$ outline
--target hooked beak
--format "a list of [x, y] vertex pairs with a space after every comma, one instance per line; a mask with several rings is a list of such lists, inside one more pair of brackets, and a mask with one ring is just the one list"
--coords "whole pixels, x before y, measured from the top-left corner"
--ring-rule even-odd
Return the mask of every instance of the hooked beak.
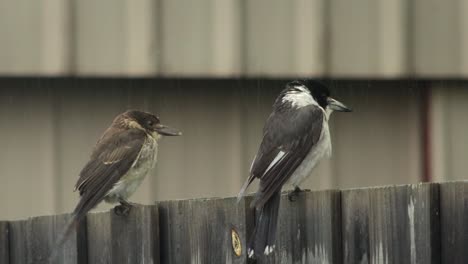
[[158, 124], [156, 127], [156, 131], [160, 134], [166, 136], [181, 136], [182, 134], [182, 132], [174, 128], [169, 127], [161, 124]]
[[330, 97], [328, 97], [327, 100], [328, 105], [332, 110], [342, 112], [352, 112], [352, 109], [349, 108], [342, 103]]

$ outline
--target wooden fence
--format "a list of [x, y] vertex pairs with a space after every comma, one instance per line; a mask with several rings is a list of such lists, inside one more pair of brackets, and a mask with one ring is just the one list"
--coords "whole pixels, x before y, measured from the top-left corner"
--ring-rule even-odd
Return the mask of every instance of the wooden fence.
[[[357, 189], [304, 192], [292, 203], [284, 194], [281, 202], [277, 245], [275, 253], [267, 259], [260, 259], [256, 263], [420, 263], [424, 264], [445, 263], [449, 264], [468, 263], [468, 182], [450, 182]], [[78, 231], [65, 245], [58, 258], [56, 263], [247, 263], [246, 252], [246, 235], [252, 231], [255, 213], [248, 207], [250, 196], [237, 204], [235, 198], [222, 198], [164, 201], [152, 206], [139, 206], [134, 208], [127, 217], [118, 216], [111, 212], [91, 213]], [[62, 231], [70, 215], [32, 217], [26, 220], [0, 222], [0, 263], [43, 263], [49, 251]]]

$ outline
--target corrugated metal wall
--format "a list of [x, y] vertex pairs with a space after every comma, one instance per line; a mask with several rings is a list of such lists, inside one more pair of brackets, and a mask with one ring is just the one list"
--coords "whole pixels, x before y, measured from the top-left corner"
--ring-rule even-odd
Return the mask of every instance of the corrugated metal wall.
[[330, 0], [254, 0], [250, 1], [228, 0], [142, 0], [136, 1], [114, 0], [20, 0], [16, 1], [0, 0], [0, 74], [41, 74], [94, 75], [231, 76], [311, 76], [386, 77], [413, 76], [468, 76], [468, 20], [465, 14], [468, 9], [468, 0], [418, 0], [414, 1]]
[[[77, 196], [71, 192], [77, 176], [98, 136], [117, 113], [131, 107], [158, 112], [163, 120], [185, 131], [183, 138], [167, 139], [161, 144], [160, 163], [133, 200], [148, 203], [160, 199], [235, 195], [247, 174], [248, 167], [260, 141], [261, 130], [274, 98], [285, 82], [260, 79], [245, 80], [235, 78], [261, 76], [274, 79], [299, 76], [316, 77], [386, 78], [451, 77], [466, 78], [468, 72], [468, 20], [464, 14], [468, 7], [467, 0], [420, 0], [412, 1], [330, 0], [198, 0], [98, 0], [0, 0], [0, 75], [107, 76], [121, 77], [134, 76], [169, 77], [173, 79], [0, 79], [0, 146], [3, 150], [0, 155], [0, 219], [72, 211]], [[430, 116], [433, 172], [435, 179], [461, 179], [468, 168], [463, 159], [468, 153], [465, 122], [460, 122], [468, 113], [466, 83], [420, 82], [416, 81], [336, 81], [330, 82], [338, 97], [356, 109], [353, 114], [336, 114], [332, 119], [332, 134], [334, 138], [334, 159], [324, 161], [304, 187], [308, 188], [353, 187], [381, 184], [412, 183], [420, 180], [422, 172], [422, 114], [425, 89], [432, 89]], [[224, 80], [183, 79], [179, 77], [228, 77]]]
[[[77, 194], [72, 191], [80, 170], [87, 160], [91, 150], [99, 136], [117, 114], [130, 108], [142, 109], [158, 113], [162, 121], [181, 129], [185, 134], [181, 137], [164, 139], [161, 145], [158, 165], [132, 200], [137, 202], [150, 203], [154, 200], [199, 197], [236, 195], [243, 181], [248, 175], [248, 169], [261, 139], [263, 125], [270, 111], [274, 99], [286, 81], [245, 80], [229, 79], [225, 80], [91, 79], [0, 79], [0, 126], [2, 133], [0, 140], [0, 179], [0, 198], [1, 218], [21, 217], [40, 214], [71, 211], [77, 201]], [[323, 162], [303, 187], [315, 189], [338, 187], [355, 187], [382, 184], [413, 183], [419, 181], [421, 174], [421, 132], [419, 108], [422, 90], [412, 83], [402, 82], [379, 82], [335, 81], [330, 83], [337, 98], [353, 107], [355, 113], [337, 113], [332, 116], [333, 158]]]
[[468, 83], [464, 81], [456, 82], [434, 82], [432, 92], [432, 105], [429, 113], [431, 118], [431, 145], [432, 169], [434, 180], [440, 181], [445, 180], [466, 180], [468, 177], [468, 91]]

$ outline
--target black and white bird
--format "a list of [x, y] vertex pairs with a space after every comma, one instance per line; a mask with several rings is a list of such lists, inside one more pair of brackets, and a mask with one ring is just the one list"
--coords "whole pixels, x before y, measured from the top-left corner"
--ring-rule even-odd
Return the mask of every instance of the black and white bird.
[[66, 240], [71, 231], [76, 228], [89, 211], [103, 201], [110, 203], [121, 203], [114, 209], [117, 214], [124, 215], [128, 213], [131, 207], [128, 198], [134, 193], [148, 173], [154, 166], [157, 160], [158, 142], [162, 136], [178, 136], [182, 133], [176, 129], [161, 124], [159, 118], [153, 114], [136, 110], [129, 110], [117, 116], [101, 137], [96, 144], [89, 160], [80, 173], [75, 189], [79, 191], [80, 199], [72, 214], [70, 222], [59, 242], [57, 247], [61, 246]]
[[256, 177], [260, 180], [259, 187], [250, 206], [256, 209], [258, 217], [256, 225], [248, 246], [248, 258], [264, 255], [268, 255], [274, 251], [277, 221], [280, 199], [280, 193], [283, 186], [288, 183], [294, 187], [295, 191], [299, 191], [299, 185], [307, 177], [322, 158], [331, 155], [332, 149], [328, 122], [330, 115], [333, 111], [350, 112], [351, 110], [340, 102], [330, 97], [330, 92], [328, 88], [319, 82], [308, 80], [297, 80], [287, 84], [285, 89], [278, 96], [273, 106], [273, 111], [267, 120], [263, 130], [263, 139], [250, 168], [250, 175], [241, 189], [237, 200], [242, 198], [246, 189]]

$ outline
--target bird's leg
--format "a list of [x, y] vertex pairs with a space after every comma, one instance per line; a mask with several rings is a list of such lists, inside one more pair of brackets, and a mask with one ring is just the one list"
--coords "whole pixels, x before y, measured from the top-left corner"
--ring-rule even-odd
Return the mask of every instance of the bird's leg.
[[295, 186], [294, 191], [293, 189], [290, 193], [289, 191], [288, 197], [289, 201], [294, 202], [296, 201], [297, 197], [302, 190], [297, 186]]
[[119, 199], [119, 201], [120, 205], [115, 206], [114, 209], [115, 214], [121, 216], [126, 216], [128, 215], [130, 211], [133, 206], [132, 204], [127, 201], [123, 199]]

